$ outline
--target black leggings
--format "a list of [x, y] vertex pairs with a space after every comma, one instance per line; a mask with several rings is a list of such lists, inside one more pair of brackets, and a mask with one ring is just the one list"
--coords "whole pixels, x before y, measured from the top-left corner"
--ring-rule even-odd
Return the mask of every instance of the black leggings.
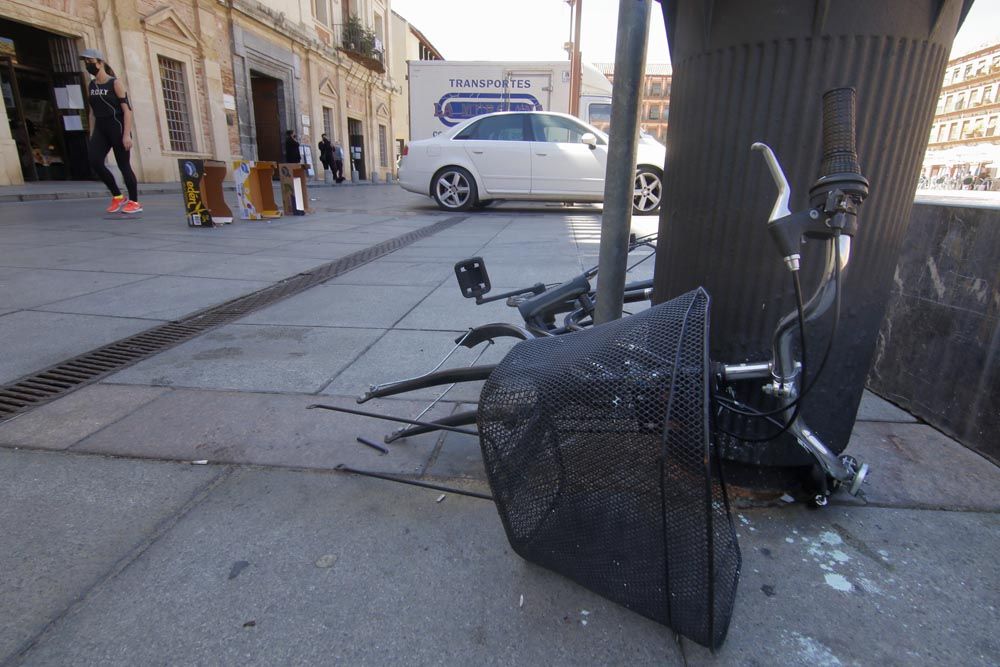
[[120, 196], [121, 192], [116, 183], [114, 177], [105, 165], [105, 160], [109, 150], [113, 150], [117, 165], [122, 174], [130, 201], [138, 201], [137, 180], [129, 162], [130, 151], [123, 146], [123, 124], [114, 117], [99, 117], [94, 119], [95, 123], [90, 139], [88, 148], [91, 167], [108, 188], [113, 196]]

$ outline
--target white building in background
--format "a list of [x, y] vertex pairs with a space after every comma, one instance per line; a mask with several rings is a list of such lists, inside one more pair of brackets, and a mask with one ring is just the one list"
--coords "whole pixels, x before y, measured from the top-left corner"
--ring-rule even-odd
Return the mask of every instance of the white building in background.
[[421, 32], [393, 10], [391, 16], [393, 44], [390, 53], [389, 67], [393, 82], [401, 87], [402, 94], [393, 96], [392, 116], [394, 120], [394, 149], [396, 159], [401, 155], [403, 146], [409, 142], [409, 87], [407, 62], [415, 60], [443, 60], [442, 55]]
[[995, 190], [1000, 189], [1000, 181], [997, 177], [1000, 170], [1000, 42], [954, 59], [948, 63], [932, 127], [922, 173], [925, 185], [931, 187], [991, 187]]

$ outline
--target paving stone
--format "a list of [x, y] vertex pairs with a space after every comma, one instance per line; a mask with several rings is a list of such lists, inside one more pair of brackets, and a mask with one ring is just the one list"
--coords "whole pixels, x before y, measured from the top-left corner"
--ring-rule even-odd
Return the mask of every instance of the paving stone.
[[307, 326], [338, 327], [390, 328], [427, 297], [431, 290], [430, 286], [375, 286], [324, 284], [279, 302], [240, 320], [242, 324], [273, 324]]
[[818, 512], [789, 506], [777, 509], [744, 511], [736, 518], [744, 565], [727, 642], [715, 655], [688, 640], [683, 640], [686, 665], [934, 665], [938, 664], [993, 665], [1000, 663], [1000, 646], [995, 629], [999, 592], [994, 551], [1000, 546], [1000, 515], [993, 513], [965, 513], [865, 508], [827, 508]]
[[1000, 511], [1000, 469], [989, 461], [927, 425], [883, 422], [857, 422], [847, 452], [870, 465], [869, 482], [864, 488], [868, 502], [899, 507], [919, 507]]
[[383, 333], [379, 329], [341, 329], [233, 324], [219, 328], [154, 356], [109, 377], [107, 381], [125, 384], [261, 391], [311, 393], [326, 385], [339, 371], [347, 366]]
[[31, 664], [173, 664], [212, 663], [385, 665], [390, 664], [679, 664], [683, 659], [669, 631], [511, 554], [492, 503], [448, 494], [442, 503], [434, 502], [441, 493], [378, 480], [338, 475], [245, 470], [232, 477], [69, 618], [27, 656]]
[[331, 280], [329, 284], [380, 285], [423, 285], [436, 286], [453, 274], [455, 263], [441, 262], [374, 262], [360, 267]]
[[857, 416], [857, 421], [876, 421], [910, 423], [917, 423], [917, 419], [907, 412], [868, 390], [864, 390]]
[[[360, 396], [372, 385], [410, 378], [430, 372], [455, 346], [454, 340], [463, 332], [438, 332], [391, 330], [333, 380], [321, 393], [335, 395]], [[482, 382], [466, 382], [458, 385], [447, 393], [446, 401], [477, 401], [481, 390]], [[484, 352], [477, 365], [497, 363], [516, 342], [511, 339], [497, 339], [496, 343]], [[472, 350], [461, 347], [451, 356], [442, 368], [458, 368], [471, 365], [482, 350], [482, 345]], [[446, 385], [409, 392], [401, 397], [431, 400], [438, 397], [445, 389]]]
[[108, 574], [113, 572], [120, 559], [147, 541], [162, 522], [176, 513], [194, 496], [220, 474], [220, 469], [148, 462], [118, 461], [92, 456], [70, 456], [60, 453], [30, 452], [0, 449], [0, 470], [4, 471], [0, 492], [0, 605], [0, 661], [6, 663], [17, 651]]
[[36, 269], [0, 268], [0, 308], [10, 311], [34, 308], [62, 300], [148, 279], [146, 275]]
[[[459, 289], [457, 280], [453, 279], [436, 288], [431, 294], [397, 323], [396, 329], [407, 329], [463, 331], [467, 329], [490, 323], [503, 322], [525, 326], [516, 308], [507, 307], [505, 299], [477, 305], [474, 300], [463, 297]], [[516, 288], [494, 286], [487, 298], [495, 294], [501, 294]]]
[[88, 436], [123, 418], [169, 390], [165, 388], [95, 384], [83, 388], [8, 421], [0, 423], [0, 445], [20, 447], [63, 450], [71, 446]]
[[0, 316], [0, 340], [4, 340], [4, 353], [0, 357], [0, 383], [7, 383], [100, 346], [145, 330], [154, 324], [149, 320], [38, 312], [22, 311]]
[[[355, 441], [358, 435], [379, 442], [398, 425], [387, 421], [317, 409], [309, 410], [308, 405], [320, 403], [407, 417], [418, 413], [424, 404], [410, 401], [380, 400], [359, 407], [352, 398], [208, 391], [181, 389], [170, 391], [75, 445], [71, 451], [124, 456], [188, 461], [205, 460], [213, 462], [330, 469], [340, 464], [398, 474], [421, 475], [440, 434], [417, 436], [390, 446], [390, 454], [384, 455]], [[429, 413], [429, 420], [448, 413], [450, 406], [442, 406]]]
[[[74, 313], [169, 320], [174, 320], [225, 301], [260, 290], [271, 283], [263, 281], [229, 280], [197, 278], [177, 276], [159, 276], [118, 287], [113, 287], [79, 297], [50, 303], [38, 309], [54, 312]], [[116, 277], [122, 274], [104, 274]]]

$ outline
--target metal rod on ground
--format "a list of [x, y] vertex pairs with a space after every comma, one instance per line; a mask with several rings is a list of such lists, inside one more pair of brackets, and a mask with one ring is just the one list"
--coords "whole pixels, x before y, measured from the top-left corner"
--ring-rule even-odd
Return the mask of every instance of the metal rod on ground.
[[420, 421], [402, 418], [371, 412], [323, 404], [314, 404], [307, 406], [307, 409], [320, 409], [362, 416], [408, 424], [420, 426], [431, 426], [438, 430], [444, 430], [478, 437], [478, 432], [459, 428], [446, 426], [430, 422]]
[[377, 450], [384, 455], [389, 453], [389, 449], [381, 445], [363, 437], [359, 436], [355, 439], [360, 443]]
[[493, 501], [493, 497], [489, 495], [435, 484], [402, 478], [377, 472], [354, 469], [341, 464], [335, 467], [336, 471], [355, 474], [380, 479], [436, 490]]
[[638, 139], [638, 120], [645, 67], [646, 45], [652, 0], [621, 0], [619, 6], [611, 117], [611, 125], [606, 172], [599, 258], [599, 266], [594, 323], [600, 324], [619, 319], [623, 308], [623, 294], [629, 242], [630, 221], [634, 190], [634, 169]]

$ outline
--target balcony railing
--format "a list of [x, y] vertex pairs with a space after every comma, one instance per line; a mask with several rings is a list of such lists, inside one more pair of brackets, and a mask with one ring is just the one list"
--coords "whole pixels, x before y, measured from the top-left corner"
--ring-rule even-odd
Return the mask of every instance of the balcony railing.
[[343, 51], [354, 60], [375, 71], [381, 73], [385, 73], [385, 53], [384, 46], [376, 35], [371, 31], [356, 23], [332, 25], [334, 46]]

